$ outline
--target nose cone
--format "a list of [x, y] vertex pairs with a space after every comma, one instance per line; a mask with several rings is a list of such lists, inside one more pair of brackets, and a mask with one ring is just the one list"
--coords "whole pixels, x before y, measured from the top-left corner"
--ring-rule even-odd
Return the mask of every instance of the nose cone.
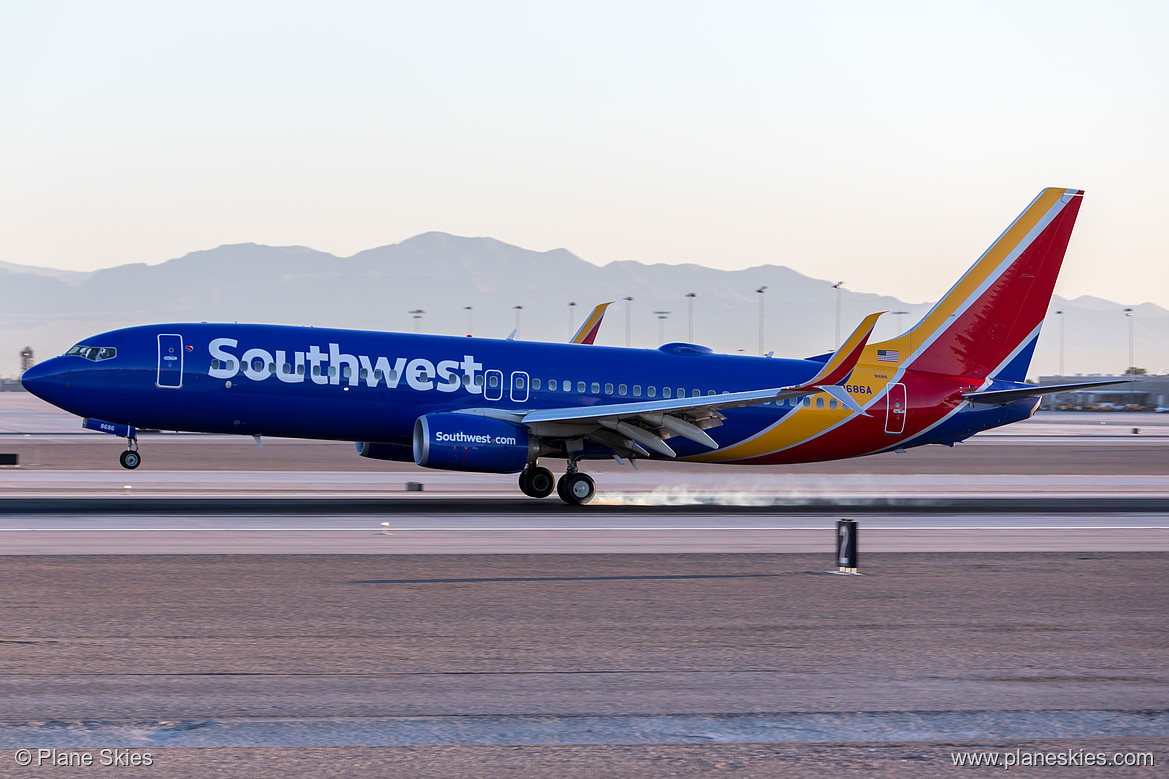
[[65, 371], [62, 367], [60, 358], [54, 358], [33, 366], [24, 372], [20, 378], [21, 385], [28, 391], [38, 397], [51, 403], [55, 403], [60, 389], [64, 386], [64, 380]]

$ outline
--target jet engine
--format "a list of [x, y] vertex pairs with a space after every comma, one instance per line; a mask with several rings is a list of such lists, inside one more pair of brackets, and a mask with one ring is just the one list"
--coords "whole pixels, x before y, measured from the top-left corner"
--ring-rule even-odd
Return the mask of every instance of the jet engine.
[[494, 473], [515, 473], [521, 471], [539, 455], [539, 440], [529, 435], [525, 427], [511, 422], [477, 415], [453, 413], [431, 413], [418, 418], [415, 424], [413, 436], [414, 461], [420, 466], [438, 469]]

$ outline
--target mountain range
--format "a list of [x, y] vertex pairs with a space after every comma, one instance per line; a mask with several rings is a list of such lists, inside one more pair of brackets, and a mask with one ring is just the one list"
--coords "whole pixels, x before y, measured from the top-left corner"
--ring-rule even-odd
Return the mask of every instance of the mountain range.
[[[49, 357], [98, 332], [132, 325], [171, 321], [244, 321], [387, 330], [504, 337], [519, 323], [517, 339], [565, 341], [597, 302], [613, 301], [596, 343], [625, 346], [627, 330], [634, 347], [655, 347], [664, 341], [688, 341], [688, 303], [694, 305], [694, 340], [723, 352], [758, 353], [760, 298], [764, 308], [764, 349], [780, 356], [804, 357], [832, 350], [836, 337], [836, 293], [831, 284], [774, 264], [727, 272], [693, 264], [673, 265], [620, 261], [597, 267], [562, 248], [538, 253], [489, 238], [462, 237], [433, 232], [343, 258], [308, 248], [245, 244], [225, 245], [152, 265], [137, 263], [89, 272], [66, 271], [0, 262], [0, 376], [17, 375], [20, 349], [30, 345], [38, 359]], [[1066, 373], [1121, 373], [1128, 364], [1128, 321], [1120, 304], [1087, 295], [1073, 300], [1054, 299], [1050, 311], [1063, 310]], [[925, 314], [931, 302], [909, 303], [887, 296], [841, 289], [841, 335], [845, 337], [865, 314], [875, 311], [907, 312], [883, 316], [874, 338], [892, 337]], [[1169, 310], [1148, 303], [1133, 307], [1136, 364], [1153, 372], [1169, 372]], [[1032, 376], [1056, 373], [1059, 365], [1059, 318], [1051, 312], [1032, 365]], [[955, 281], [967, 266], [954, 267]]]

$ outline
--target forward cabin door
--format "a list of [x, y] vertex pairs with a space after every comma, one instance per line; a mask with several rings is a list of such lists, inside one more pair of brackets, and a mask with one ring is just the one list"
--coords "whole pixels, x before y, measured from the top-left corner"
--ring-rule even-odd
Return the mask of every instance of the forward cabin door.
[[885, 429], [885, 433], [899, 435], [904, 433], [907, 406], [906, 397], [906, 389], [904, 384], [898, 383], [890, 386], [886, 394], [887, 410]]
[[159, 334], [157, 338], [158, 346], [158, 361], [156, 386], [160, 388], [181, 388], [182, 382], [184, 353], [182, 336], [174, 334]]

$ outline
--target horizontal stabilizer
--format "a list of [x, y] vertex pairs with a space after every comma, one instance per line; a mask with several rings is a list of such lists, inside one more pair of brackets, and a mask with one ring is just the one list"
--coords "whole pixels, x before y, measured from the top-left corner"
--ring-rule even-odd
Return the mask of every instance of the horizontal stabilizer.
[[1041, 386], [1035, 385], [1025, 387], [1009, 389], [981, 391], [963, 393], [963, 397], [973, 402], [992, 404], [999, 404], [1030, 397], [1037, 397], [1042, 395], [1073, 391], [1133, 382], [1132, 379], [1115, 380]]

